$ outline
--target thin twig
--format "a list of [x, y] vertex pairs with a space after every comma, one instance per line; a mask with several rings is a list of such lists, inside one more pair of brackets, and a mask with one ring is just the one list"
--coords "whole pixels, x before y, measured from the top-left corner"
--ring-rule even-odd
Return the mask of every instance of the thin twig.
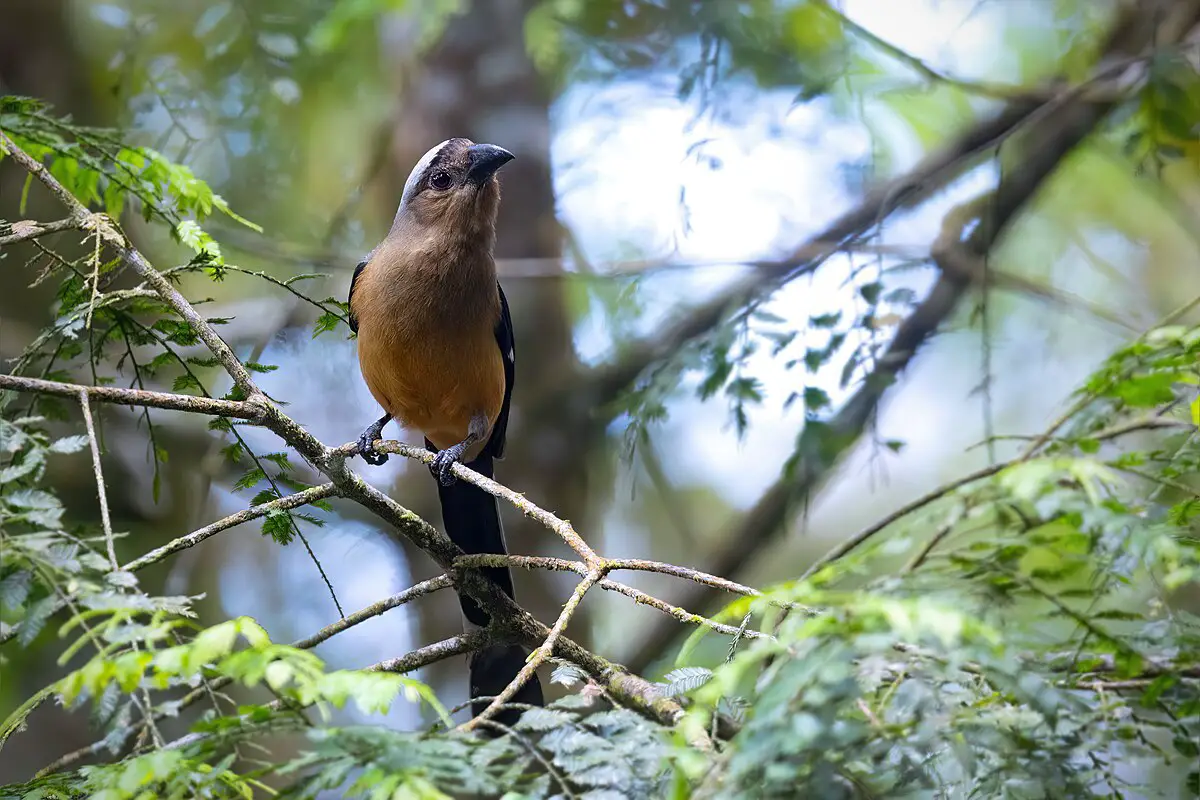
[[622, 583], [605, 578], [598, 584], [600, 588], [622, 594], [632, 599], [635, 603], [655, 608], [685, 624], [703, 626], [726, 636], [774, 640], [773, 636], [759, 631], [739, 626], [731, 626], [691, 612], [663, 601], [658, 598]]
[[88, 393], [85, 389], [81, 389], [78, 395], [79, 402], [84, 420], [91, 451], [95, 479], [100, 507], [101, 519], [112, 571], [119, 571], [119, 562], [116, 555], [114, 537], [108, 506], [105, 483], [102, 471], [100, 451], [89, 403]]
[[[678, 577], [735, 594], [755, 597], [763, 595], [759, 590], [703, 572], [662, 562], [634, 559], [603, 559], [600, 565], [606, 573], [621, 570], [651, 572]], [[473, 567], [497, 567], [512, 566], [529, 569], [546, 569], [560, 571], [572, 571], [584, 576], [589, 571], [587, 565], [582, 562], [550, 557], [488, 554], [472, 554], [457, 559], [454, 565]]]
[[[1094, 400], [1090, 395], [1086, 395], [1075, 402], [1023, 451], [1020, 457], [1022, 461], [1028, 460], [1048, 442], [1058, 431], [1065, 424]], [[1196, 296], [1175, 309], [1153, 326], [1147, 329], [1135, 340], [1135, 344], [1143, 341], [1154, 330], [1171, 325], [1200, 305], [1200, 296]]]
[[327, 626], [311, 636], [293, 643], [294, 648], [309, 649], [362, 622], [420, 597], [454, 585], [450, 575], [444, 574], [437, 577], [424, 581], [396, 594], [372, 604]]
[[[534, 760], [536, 760], [547, 773], [559, 786], [561, 790], [561, 795], [554, 795], [564, 797], [568, 800], [579, 800], [580, 795], [576, 794], [561, 772], [554, 766], [553, 762], [541, 753], [535, 745], [519, 732], [508, 726], [491, 719], [479, 720], [479, 725], [508, 735], [521, 744]], [[520, 708], [521, 704], [509, 703], [506, 708]]]
[[[521, 494], [468, 468], [459, 462], [455, 462], [451, 471], [456, 477], [474, 485], [495, 496], [506, 500], [527, 516], [537, 521], [555, 533], [591, 567], [601, 559], [574, 529], [570, 522], [561, 519], [531, 502]], [[374, 444], [377, 452], [395, 453], [429, 465], [435, 456], [425, 448], [390, 440], [377, 440]], [[357, 453], [357, 443], [350, 443], [337, 448], [337, 452], [349, 456]]]
[[607, 572], [622, 570], [642, 571], [670, 575], [727, 592], [746, 596], [757, 597], [763, 595], [760, 591], [740, 583], [701, 571], [662, 562], [637, 559], [604, 559], [603, 564]]
[[854, 535], [839, 543], [823, 556], [815, 561], [801, 576], [800, 580], [806, 580], [828, 565], [852, 551], [897, 521], [922, 508], [969, 484], [994, 475], [1014, 463], [1010, 461], [987, 466], [932, 491], [905, 505]]
[[923, 565], [934, 548], [944, 540], [953, 530], [960, 514], [951, 514], [938, 528], [911, 560], [901, 569], [902, 573], [911, 573]]
[[[339, 309], [313, 299], [307, 295], [293, 287], [292, 283], [296, 282], [297, 278], [293, 278], [287, 281], [281, 280], [261, 270], [254, 270], [229, 264], [225, 264], [220, 268], [225, 271], [238, 273], [263, 280], [284, 289], [300, 300], [318, 309], [324, 313], [331, 314], [343, 323], [349, 324], [349, 320]], [[168, 270], [163, 274], [171, 274], [177, 271], [198, 269], [189, 265]], [[306, 277], [329, 277], [325, 275], [303, 276]]]
[[164, 559], [172, 554], [194, 546], [216, 534], [233, 527], [258, 518], [266, 516], [276, 510], [285, 511], [338, 495], [338, 488], [331, 483], [326, 483], [237, 512], [176, 539], [137, 558], [122, 567], [126, 571], [136, 571]]
[[532, 653], [520, 671], [504, 689], [480, 714], [458, 727], [462, 731], [470, 731], [482, 721], [489, 719], [516, 695], [517, 691], [529, 681], [537, 670], [553, 653], [556, 644], [583, 598], [589, 590], [603, 579], [604, 571], [594, 568], [578, 584], [543, 643]]
[[[729, 636], [745, 635], [749, 638], [773, 638], [759, 632], [723, 624], [665, 602], [653, 596], [622, 583], [605, 578], [597, 584], [600, 588], [622, 594], [632, 599], [637, 603], [654, 608], [686, 624], [700, 625]], [[570, 571], [586, 576], [589, 570], [580, 562], [548, 557], [535, 557], [515, 555], [473, 554], [462, 557], [455, 562], [456, 566], [479, 567], [516, 567], [528, 569], [545, 569], [559, 571]], [[633, 569], [647, 571], [660, 571], [649, 567], [631, 566], [622, 561], [618, 562], [608, 561], [603, 565], [612, 569]], [[735, 592], [748, 596], [761, 596], [761, 592], [735, 584], [745, 590]], [[658, 562], [644, 562], [645, 564], [658, 566]], [[612, 568], [614, 562], [622, 565]], [[678, 573], [662, 570], [668, 574]]]
[[[602, 589], [624, 595], [636, 603], [655, 608], [687, 625], [702, 625], [726, 636], [744, 636], [750, 638], [773, 638], [764, 633], [724, 624], [663, 601], [654, 596], [606, 577], [597, 585]], [[468, 554], [454, 562], [456, 566], [480, 567], [485, 566], [514, 566], [529, 570], [553, 570], [576, 573], [586, 577], [589, 569], [580, 561], [523, 555]], [[668, 575], [679, 575], [676, 571], [658, 570], [652, 568], [659, 565], [658, 561], [646, 561], [646, 566], [631, 566], [623, 560], [615, 562], [620, 566], [612, 566], [615, 561], [605, 561], [605, 565], [613, 570], [637, 570], [649, 572], [664, 572]], [[754, 597], [762, 596], [761, 591], [737, 584], [738, 590], [728, 589], [736, 594]], [[701, 581], [705, 585], [713, 585], [717, 588], [726, 588]]]

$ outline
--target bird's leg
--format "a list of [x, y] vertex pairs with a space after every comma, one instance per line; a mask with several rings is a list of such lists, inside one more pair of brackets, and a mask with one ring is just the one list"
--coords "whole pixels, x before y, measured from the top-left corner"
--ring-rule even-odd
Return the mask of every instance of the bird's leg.
[[383, 465], [388, 459], [388, 454], [374, 452], [373, 442], [382, 438], [382, 429], [392, 418], [391, 414], [386, 414], [368, 427], [358, 439], [358, 452], [367, 463], [374, 466]]
[[484, 439], [487, 434], [489, 425], [487, 417], [481, 414], [474, 414], [469, 423], [467, 437], [461, 442], [443, 450], [438, 451], [430, 465], [430, 470], [433, 475], [444, 486], [451, 486], [457, 478], [450, 472], [454, 463], [460, 460], [464, 453], [475, 444]]

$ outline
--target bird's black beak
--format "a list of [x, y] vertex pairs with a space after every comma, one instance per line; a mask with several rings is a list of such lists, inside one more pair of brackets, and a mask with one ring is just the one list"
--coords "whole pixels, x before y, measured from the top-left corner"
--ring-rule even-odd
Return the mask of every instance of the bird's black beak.
[[515, 158], [513, 154], [503, 148], [490, 144], [475, 144], [468, 148], [468, 165], [467, 180], [477, 186], [481, 186], [497, 172], [502, 166]]

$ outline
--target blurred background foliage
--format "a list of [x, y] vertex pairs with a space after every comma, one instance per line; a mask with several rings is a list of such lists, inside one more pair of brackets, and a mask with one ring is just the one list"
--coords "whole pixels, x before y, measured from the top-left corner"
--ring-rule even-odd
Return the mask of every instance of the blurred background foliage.
[[[1108, 429], [1163, 406], [1186, 411], [1197, 349], [1189, 310], [1143, 349], [1120, 350], [1200, 291], [1196, 235], [1200, 188], [1200, 88], [1193, 50], [1165, 47], [1148, 61], [1145, 80], [1057, 170], [986, 260], [995, 280], [964, 293], [868, 422], [847, 432], [831, 425], [876, 371], [892, 336], [937, 283], [929, 249], [949, 211], [1022, 169], [1032, 144], [996, 141], [914, 188], [917, 198], [837, 242], [840, 251], [735, 291], [870, 194], [987, 117], [1093, 77], [1121, 3], [1116, 0], [760, 0], [709, 2], [686, 0], [0, 0], [0, 94], [37, 97], [51, 108], [8, 109], [3, 128], [53, 152], [57, 177], [115, 214], [123, 197], [88, 168], [108, 150], [144, 179], [147, 163], [120, 146], [150, 147], [164, 159], [144, 218], [126, 213], [124, 229], [161, 270], [187, 263], [214, 238], [222, 259], [179, 269], [181, 285], [245, 361], [266, 365], [260, 385], [326, 443], [350, 441], [377, 414], [338, 318], [353, 267], [386, 231], [409, 168], [431, 144], [458, 135], [507, 146], [519, 157], [505, 169], [497, 257], [516, 322], [520, 360], [511, 447], [498, 478], [568, 520], [604, 555], [652, 558], [714, 571], [831, 615], [789, 614], [780, 627], [808, 656], [757, 641], [722, 667], [729, 640], [684, 641], [687, 630], [617, 596], [588, 596], [571, 637], [655, 680], [682, 664], [704, 671], [672, 674], [675, 691], [698, 690], [696, 716], [748, 702], [780, 713], [755, 715], [743, 733], [765, 745], [725, 759], [729, 785], [785, 794], [797, 772], [760, 772], [769, 752], [818, 785], [902, 787], [929, 752], [997, 752], [985, 775], [1021, 768], [1044, 792], [979, 780], [977, 796], [1063, 796], [1140, 779], [1182, 795], [1199, 710], [1177, 695], [1163, 723], [1181, 758], [1153, 770], [1120, 751], [1073, 774], [1052, 765], [1078, 756], [1084, 718], [1107, 747], [1119, 747], [1126, 704], [1092, 706], [1054, 684], [1022, 680], [1028, 665], [995, 647], [1078, 651], [1125, 662], [1137, 651], [1196, 653], [1191, 624], [1199, 600], [1190, 552], [1196, 467], [1189, 433], [1150, 431], [1114, 457], [1126, 477], [1158, 479], [1156, 492], [1090, 470]], [[278, 642], [295, 640], [338, 618], [321, 568], [348, 613], [433, 573], [418, 550], [396, 551], [362, 510], [340, 503], [320, 527], [295, 520], [306, 541], [282, 547], [248, 524], [143, 574], [152, 594], [193, 595], [204, 624], [250, 615]], [[245, 505], [279, 464], [252, 475], [200, 421], [171, 413], [102, 410], [105, 468], [121, 552], [129, 558]], [[138, 380], [120, 348], [47, 351], [37, 337], [79, 299], [20, 265], [41, 255], [28, 242], [4, 250], [0, 274], [0, 357], [17, 360], [37, 343], [27, 372], [90, 383], [89, 358], [122, 386]], [[396, 656], [459, 630], [457, 603], [444, 592], [355, 628], [319, 649], [330, 666], [350, 668]], [[1016, 455], [1070, 407], [1070, 425], [1041, 442], [1046, 456], [995, 482], [970, 485], [901, 525], [880, 550], [795, 582], [826, 551], [927, 490]], [[0, 780], [14, 781], [97, 736], [86, 715], [44, 705], [4, 748]], [[0, 708], [7, 712], [57, 676], [62, 644], [49, 632], [4, 650]], [[1013, 703], [969, 742], [942, 740], [968, 665], [1001, 677]], [[92, 468], [82, 453], [47, 462], [69, 526], [96, 527]], [[7, 159], [0, 163], [0, 218], [54, 220], [62, 213]], [[393, 461], [363, 473], [430, 521], [440, 519], [425, 470]], [[200, 359], [184, 371], [168, 358], [143, 377], [162, 390], [226, 392], [220, 370]], [[568, 577], [532, 572], [517, 575], [521, 604], [551, 620], [572, 586]], [[934, 650], [937, 675], [905, 682], [884, 654], [893, 635]], [[385, 764], [412, 741], [373, 740], [347, 754], [335, 740], [311, 763]], [[1031, 756], [1020, 734], [1021, 704], [1074, 718]], [[700, 613], [721, 605], [662, 575], [637, 574], [629, 583]], [[513, 552], [569, 556], [542, 528], [505, 510]], [[448, 707], [462, 700], [461, 663], [452, 660], [419, 673]], [[838, 728], [838, 715], [891, 685], [905, 703]], [[170, 327], [134, 336], [130, 349], [175, 345], [185, 358], [203, 351]], [[1061, 610], [1069, 600], [1126, 628], [1101, 635]], [[436, 716], [409, 703], [390, 711], [389, 724], [407, 730]], [[244, 428], [245, 455], [279, 450], [269, 433]], [[222, 212], [190, 177], [198, 177], [261, 232]], [[849, 664], [876, 664], [876, 685], [855, 684]], [[922, 551], [932, 534], [956, 546], [943, 561]], [[683, 340], [674, 336], [712, 302], [718, 311]], [[1181, 626], [1151, 642], [1141, 625], [1151, 619]], [[703, 771], [682, 758], [678, 774], [703, 785]], [[59, 252], [82, 258], [90, 244], [70, 241]], [[725, 610], [735, 627], [749, 607]]]

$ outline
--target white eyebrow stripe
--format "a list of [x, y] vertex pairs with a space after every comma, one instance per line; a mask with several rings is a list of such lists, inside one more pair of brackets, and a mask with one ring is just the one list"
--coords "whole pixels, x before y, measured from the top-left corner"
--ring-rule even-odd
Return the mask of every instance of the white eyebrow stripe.
[[404, 208], [412, 198], [423, 174], [438, 154], [451, 140], [448, 139], [428, 150], [416, 164], [408, 177], [402, 193], [400, 208]]

